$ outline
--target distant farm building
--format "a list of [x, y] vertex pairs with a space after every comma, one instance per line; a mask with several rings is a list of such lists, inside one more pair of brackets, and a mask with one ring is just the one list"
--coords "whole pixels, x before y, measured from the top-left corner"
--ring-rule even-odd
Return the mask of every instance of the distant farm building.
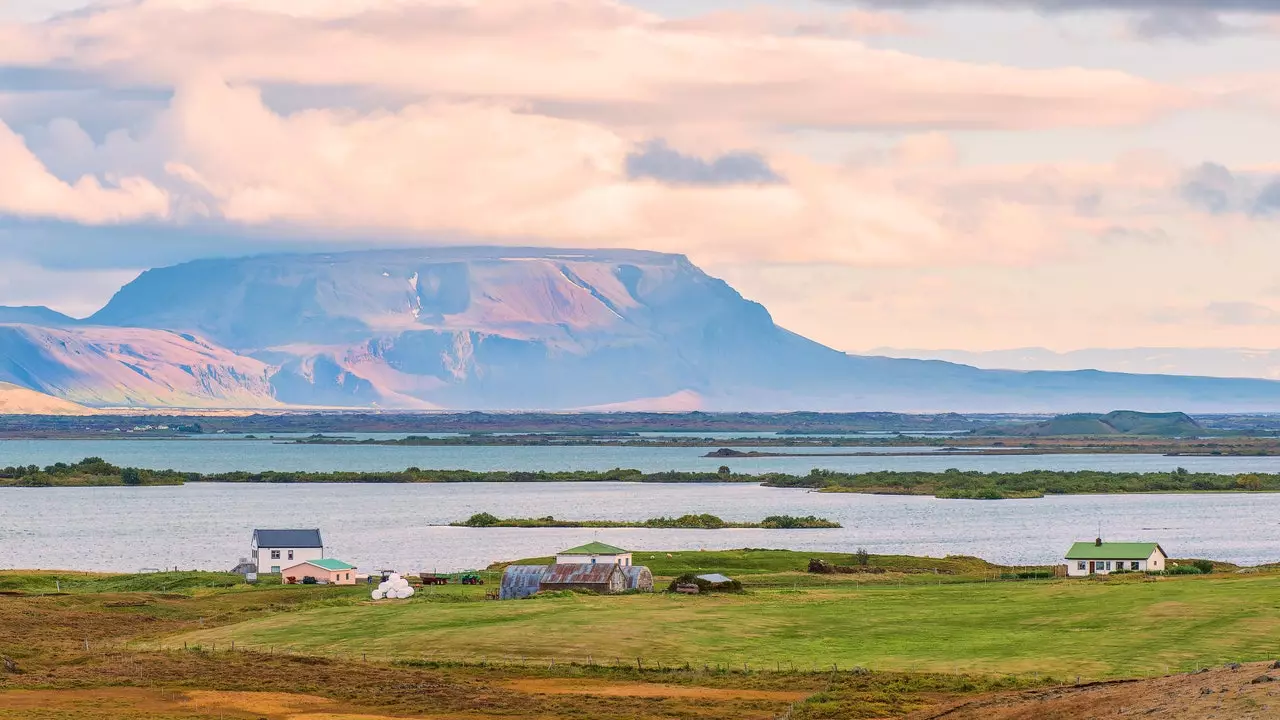
[[312, 578], [316, 584], [341, 585], [356, 585], [356, 567], [339, 560], [323, 559], [309, 560], [287, 568], [281, 571], [282, 582], [290, 584], [299, 583], [306, 583], [307, 578]]
[[530, 596], [539, 592], [541, 585], [541, 579], [548, 566], [542, 565], [511, 565], [504, 570], [500, 587], [500, 599], [505, 600], [519, 599]]
[[1158, 543], [1150, 542], [1126, 543], [1106, 543], [1099, 538], [1092, 542], [1076, 542], [1066, 554], [1068, 576], [1081, 577], [1093, 575], [1105, 575], [1117, 571], [1140, 572], [1164, 570], [1168, 556]]
[[622, 592], [627, 589], [627, 578], [618, 564], [555, 564], [547, 568], [541, 579], [541, 590], [546, 591], [587, 591], [602, 594], [614, 594]]
[[555, 563], [564, 565], [571, 564], [608, 564], [626, 566], [632, 566], [632, 552], [614, 546], [599, 542], [592, 542], [584, 545], [559, 552], [556, 556]]
[[555, 591], [562, 590], [595, 592], [601, 594], [615, 594], [627, 591], [652, 592], [654, 588], [653, 574], [647, 567], [606, 563], [558, 563], [551, 565], [509, 565], [504, 572], [499, 592], [500, 599], [507, 600], [524, 598], [543, 591]]
[[643, 592], [652, 592], [654, 589], [654, 578], [652, 573], [649, 568], [642, 566], [627, 565], [621, 568], [626, 579], [627, 584], [625, 589]]
[[324, 545], [319, 529], [258, 529], [253, 532], [250, 557], [259, 572], [278, 573], [285, 567], [291, 567], [303, 561], [318, 560], [324, 558]]

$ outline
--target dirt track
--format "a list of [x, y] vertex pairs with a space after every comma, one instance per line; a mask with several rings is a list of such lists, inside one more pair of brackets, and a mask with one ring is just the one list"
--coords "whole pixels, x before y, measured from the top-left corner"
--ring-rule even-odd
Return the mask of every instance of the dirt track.
[[1266, 663], [1240, 665], [1239, 669], [1217, 668], [1199, 673], [1136, 681], [1126, 681], [989, 696], [911, 715], [912, 720], [1080, 720], [1139, 717], [1166, 720], [1248, 720], [1280, 717], [1280, 670]]

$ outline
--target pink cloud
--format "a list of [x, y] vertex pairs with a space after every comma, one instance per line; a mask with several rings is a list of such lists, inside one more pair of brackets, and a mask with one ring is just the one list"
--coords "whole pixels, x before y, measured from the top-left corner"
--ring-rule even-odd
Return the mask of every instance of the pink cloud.
[[[1028, 69], [925, 58], [866, 46], [839, 29], [890, 29], [878, 16], [815, 14], [808, 21], [799, 13], [721, 15], [703, 19], [699, 33], [611, 0], [449, 0], [329, 2], [319, 14], [305, 3], [282, 0], [143, 0], [6, 31], [10, 43], [0, 44], [0, 62], [55, 63], [106, 73], [120, 81], [176, 84], [197, 73], [211, 72], [234, 83], [288, 83], [376, 87], [409, 95], [466, 99], [485, 97], [534, 102], [546, 112], [618, 124], [657, 126], [688, 123], [765, 126], [844, 127], [924, 126], [979, 128], [1033, 128], [1138, 124], [1197, 101], [1192, 93], [1121, 72], [1076, 68]], [[805, 26], [831, 31], [800, 33]]]

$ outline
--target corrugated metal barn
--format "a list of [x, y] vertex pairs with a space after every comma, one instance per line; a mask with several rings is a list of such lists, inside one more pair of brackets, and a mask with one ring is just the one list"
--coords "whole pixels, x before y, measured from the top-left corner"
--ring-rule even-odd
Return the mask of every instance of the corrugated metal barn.
[[548, 567], [544, 565], [511, 565], [506, 568], [501, 581], [500, 592], [500, 599], [505, 600], [521, 599], [539, 592], [542, 578]]
[[615, 594], [630, 590], [645, 592], [653, 592], [654, 580], [651, 570], [642, 566], [622, 566], [614, 564], [554, 564], [549, 566], [539, 565], [513, 565], [506, 568], [502, 578], [499, 596], [504, 600], [525, 598], [544, 590], [582, 590], [605, 594]]
[[654, 589], [654, 580], [652, 572], [646, 567], [642, 566], [624, 566], [622, 569], [627, 581], [626, 589], [643, 592], [652, 592]]
[[541, 581], [542, 591], [579, 590], [595, 592], [601, 594], [615, 594], [627, 590], [627, 578], [619, 564], [555, 564], [546, 568]]

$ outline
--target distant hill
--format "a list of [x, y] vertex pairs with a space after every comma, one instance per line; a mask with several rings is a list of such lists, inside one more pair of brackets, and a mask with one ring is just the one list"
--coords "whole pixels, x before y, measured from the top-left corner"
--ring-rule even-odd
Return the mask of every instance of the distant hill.
[[8, 383], [0, 382], [0, 415], [52, 415], [69, 416], [94, 414], [92, 410], [80, 405]]
[[1174, 437], [1196, 436], [1205, 432], [1205, 428], [1192, 418], [1182, 412], [1162, 413], [1146, 413], [1131, 411], [1114, 411], [1105, 415], [1091, 414], [1069, 414], [1034, 423], [1002, 426], [985, 431], [985, 434], [1029, 436], [1073, 436], [1128, 435]]
[[1252, 378], [1280, 380], [1280, 350], [1248, 348], [1210, 348], [1138, 347], [1118, 349], [1083, 349], [1060, 353], [1042, 348], [1024, 348], [983, 352], [941, 349], [876, 348], [868, 353], [888, 357], [946, 361], [987, 369], [1000, 369], [1024, 371], [1064, 371], [1090, 369], [1108, 372], [1215, 377]]
[[67, 327], [81, 323], [81, 321], [43, 306], [0, 306], [0, 324], [28, 324], [49, 327]]

